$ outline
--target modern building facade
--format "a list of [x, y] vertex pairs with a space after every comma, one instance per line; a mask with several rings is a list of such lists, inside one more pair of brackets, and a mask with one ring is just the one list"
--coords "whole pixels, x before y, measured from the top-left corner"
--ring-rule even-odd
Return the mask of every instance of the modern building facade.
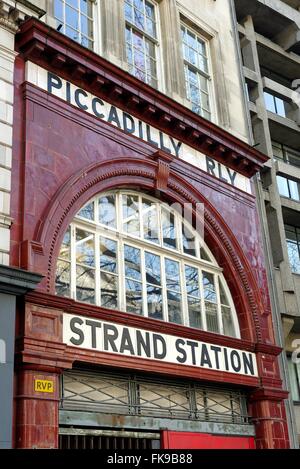
[[266, 243], [266, 251], [269, 264], [274, 313], [282, 323], [282, 342], [287, 354], [291, 396], [294, 406], [295, 419], [299, 438], [300, 430], [300, 409], [299, 405], [300, 373], [300, 365], [294, 362], [291, 355], [299, 347], [300, 331], [300, 254], [299, 245], [300, 207], [300, 129], [299, 125], [300, 101], [300, 59], [299, 55], [300, 15], [300, 1], [250, 1], [236, 0], [235, 4], [243, 65], [243, 71], [246, 87], [246, 97], [252, 129], [253, 145], [271, 158], [264, 167], [260, 178], [257, 182]]
[[[10, 445], [21, 448], [290, 448], [286, 402], [288, 394], [280, 370], [280, 350], [271, 309], [263, 241], [253, 178], [267, 164], [267, 155], [249, 145], [249, 131], [230, 1], [199, 1], [105, 0], [56, 0], [47, 2], [2, 2], [2, 30], [9, 31], [11, 40], [3, 49], [10, 51], [10, 73], [3, 72], [3, 80], [11, 94], [2, 96], [7, 108], [2, 135], [6, 158], [2, 178], [7, 201], [3, 261], [8, 271], [30, 276], [14, 305], [16, 312], [12, 432]], [[25, 3], [28, 11], [18, 20]], [[14, 101], [13, 121], [10, 113]]]

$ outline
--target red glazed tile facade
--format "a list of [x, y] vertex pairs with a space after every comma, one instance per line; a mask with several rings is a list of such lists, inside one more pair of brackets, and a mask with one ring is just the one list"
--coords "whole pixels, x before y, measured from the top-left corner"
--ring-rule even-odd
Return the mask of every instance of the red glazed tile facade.
[[[16, 340], [15, 447], [55, 448], [58, 443], [59, 376], [64, 370], [71, 369], [75, 361], [126, 369], [155, 372], [159, 375], [187, 377], [209, 383], [234, 384], [248, 391], [250, 412], [256, 431], [256, 448], [287, 448], [289, 444], [284, 402], [287, 394], [282, 387], [277, 358], [281, 351], [275, 344], [259, 223], [254, 196], [245, 193], [185, 162], [156, 149], [151, 145], [87, 114], [25, 81], [25, 63], [27, 59], [126, 109], [126, 105], [134, 115], [183, 141], [250, 178], [264, 162], [265, 157], [252, 148], [130, 76], [99, 57], [35, 20], [23, 23], [17, 38], [18, 56], [16, 60], [12, 198], [11, 265], [42, 274], [44, 278], [36, 291], [28, 295], [18, 305]], [[157, 321], [81, 303], [55, 296], [54, 285], [56, 261], [65, 230], [79, 209], [93, 196], [103, 191], [122, 187], [149, 192], [164, 201], [195, 204], [203, 201], [205, 208], [205, 241], [222, 268], [237, 310], [242, 340], [222, 336], [169, 323], [163, 323], [164, 333], [256, 352], [260, 377], [256, 378], [178, 365], [97, 352], [66, 346], [62, 340], [62, 316], [64, 312], [100, 319], [156, 331], [163, 327]], [[53, 380], [55, 390], [51, 396], [34, 391], [34, 379]]]

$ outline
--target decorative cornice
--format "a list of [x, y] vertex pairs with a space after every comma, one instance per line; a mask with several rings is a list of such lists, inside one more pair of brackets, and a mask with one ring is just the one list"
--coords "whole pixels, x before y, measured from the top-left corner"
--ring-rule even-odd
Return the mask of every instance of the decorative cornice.
[[0, 265], [0, 292], [16, 295], [22, 295], [30, 291], [35, 289], [42, 279], [42, 275], [11, 267]]
[[103, 98], [136, 115], [154, 126], [158, 127], [196, 149], [248, 177], [256, 173], [263, 165], [267, 161], [268, 157], [218, 126], [204, 119], [170, 98], [147, 85], [103, 58], [34, 18], [30, 18], [22, 24], [16, 38], [16, 48], [25, 60], [30, 60], [52, 71], [82, 87], [96, 95]]

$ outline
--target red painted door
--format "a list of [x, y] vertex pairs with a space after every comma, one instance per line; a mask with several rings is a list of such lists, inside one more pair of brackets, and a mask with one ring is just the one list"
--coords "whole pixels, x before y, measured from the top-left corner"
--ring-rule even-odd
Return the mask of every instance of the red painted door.
[[254, 437], [221, 436], [202, 433], [179, 432], [167, 431], [162, 431], [162, 448], [165, 449], [255, 449], [255, 444]]

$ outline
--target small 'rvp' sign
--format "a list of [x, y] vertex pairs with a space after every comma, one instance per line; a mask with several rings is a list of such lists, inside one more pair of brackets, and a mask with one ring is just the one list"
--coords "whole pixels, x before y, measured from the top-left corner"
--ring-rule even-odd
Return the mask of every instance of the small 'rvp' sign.
[[34, 390], [40, 392], [53, 393], [54, 391], [54, 382], [49, 380], [34, 379]]

